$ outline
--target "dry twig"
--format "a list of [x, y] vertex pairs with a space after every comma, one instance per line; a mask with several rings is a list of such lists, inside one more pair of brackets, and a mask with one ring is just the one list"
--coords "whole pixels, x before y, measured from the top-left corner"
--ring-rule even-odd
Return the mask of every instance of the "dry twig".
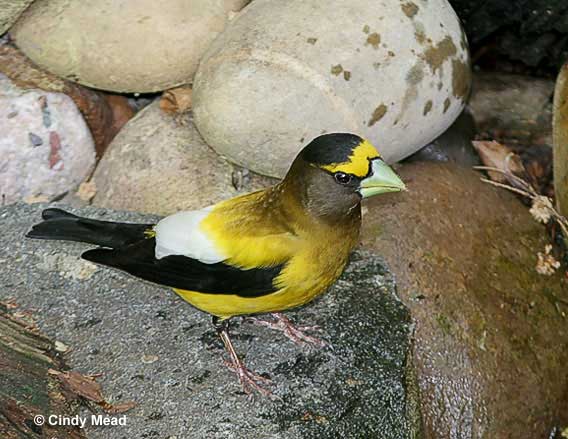
[[486, 178], [481, 178], [482, 181], [495, 186], [500, 187], [524, 196], [528, 198], [532, 201], [532, 205], [530, 212], [537, 221], [546, 224], [552, 218], [558, 223], [563, 232], [564, 236], [568, 238], [568, 219], [559, 213], [554, 207], [551, 198], [539, 194], [529, 183], [516, 176], [497, 168], [482, 166], [477, 166], [473, 169], [498, 172], [504, 174], [515, 182], [516, 187], [503, 183], [499, 183]]

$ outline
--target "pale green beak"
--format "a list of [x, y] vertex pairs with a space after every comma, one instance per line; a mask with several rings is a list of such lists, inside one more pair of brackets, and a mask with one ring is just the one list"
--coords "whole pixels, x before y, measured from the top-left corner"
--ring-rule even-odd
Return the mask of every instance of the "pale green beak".
[[385, 193], [402, 191], [406, 189], [405, 185], [395, 172], [381, 159], [378, 158], [371, 161], [371, 174], [361, 181], [359, 191], [363, 198], [367, 198], [376, 195]]

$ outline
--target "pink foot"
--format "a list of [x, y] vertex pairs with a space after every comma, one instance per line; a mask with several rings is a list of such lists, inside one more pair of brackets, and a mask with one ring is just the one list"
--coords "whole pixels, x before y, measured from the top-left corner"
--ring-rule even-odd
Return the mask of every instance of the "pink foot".
[[271, 316], [275, 318], [275, 321], [268, 321], [254, 317], [250, 317], [247, 319], [255, 324], [271, 328], [272, 329], [281, 331], [287, 338], [300, 345], [312, 345], [320, 348], [326, 346], [326, 343], [320, 339], [306, 334], [306, 331], [318, 331], [321, 329], [317, 326], [295, 326], [287, 317], [280, 313], [272, 313]]
[[261, 383], [268, 384], [272, 384], [271, 380], [261, 376], [249, 370], [239, 358], [229, 337], [228, 330], [227, 320], [219, 322], [216, 318], [213, 321], [217, 328], [218, 333], [230, 357], [230, 361], [225, 361], [226, 364], [238, 377], [244, 392], [251, 397], [255, 390], [264, 396], [272, 397], [274, 396], [271, 391], [262, 386]]
[[264, 396], [271, 397], [273, 396], [272, 392], [261, 384], [271, 385], [272, 381], [271, 380], [253, 372], [244, 366], [244, 365], [241, 361], [237, 364], [227, 361], [226, 364], [228, 368], [236, 374], [240, 382], [244, 392], [248, 395], [251, 395], [256, 391]]

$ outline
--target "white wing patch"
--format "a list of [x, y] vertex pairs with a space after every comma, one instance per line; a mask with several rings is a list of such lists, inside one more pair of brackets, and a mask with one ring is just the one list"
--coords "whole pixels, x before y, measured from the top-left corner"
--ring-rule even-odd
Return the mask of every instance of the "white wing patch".
[[204, 263], [211, 264], [220, 262], [228, 258], [225, 255], [221, 254], [209, 237], [201, 230], [200, 225], [201, 221], [208, 215], [213, 208], [210, 207], [199, 210], [191, 211], [183, 211], [169, 216], [159, 221], [154, 228], [156, 241], [155, 256], [158, 259], [171, 255], [181, 255], [196, 259]]

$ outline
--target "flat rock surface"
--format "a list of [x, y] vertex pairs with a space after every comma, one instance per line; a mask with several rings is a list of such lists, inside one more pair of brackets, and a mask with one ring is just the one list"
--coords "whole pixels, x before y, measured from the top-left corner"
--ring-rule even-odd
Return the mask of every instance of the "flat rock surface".
[[[138, 406], [126, 413], [127, 426], [86, 427], [90, 439], [113, 438], [359, 438], [363, 437], [400, 438], [415, 437], [418, 417], [411, 368], [407, 362], [410, 349], [411, 322], [408, 312], [396, 297], [393, 279], [379, 258], [356, 252], [347, 271], [330, 291], [312, 304], [288, 315], [300, 324], [321, 325], [321, 335], [330, 345], [320, 350], [297, 347], [278, 333], [236, 319], [231, 331], [237, 349], [251, 369], [270, 377], [274, 382], [273, 392], [280, 400], [249, 399], [242, 393], [235, 377], [222, 363], [226, 357], [208, 316], [194, 309], [166, 289], [142, 282], [120, 272], [94, 266], [78, 258], [87, 245], [26, 239], [22, 236], [39, 218], [43, 205], [18, 204], [0, 208], [0, 221], [4, 229], [0, 239], [0, 300], [14, 297], [22, 309], [31, 310], [37, 318], [40, 330], [71, 347], [68, 364], [82, 373], [102, 373], [101, 382], [105, 396], [112, 403], [134, 400]], [[147, 222], [155, 217], [85, 207], [73, 212], [97, 218]]]

